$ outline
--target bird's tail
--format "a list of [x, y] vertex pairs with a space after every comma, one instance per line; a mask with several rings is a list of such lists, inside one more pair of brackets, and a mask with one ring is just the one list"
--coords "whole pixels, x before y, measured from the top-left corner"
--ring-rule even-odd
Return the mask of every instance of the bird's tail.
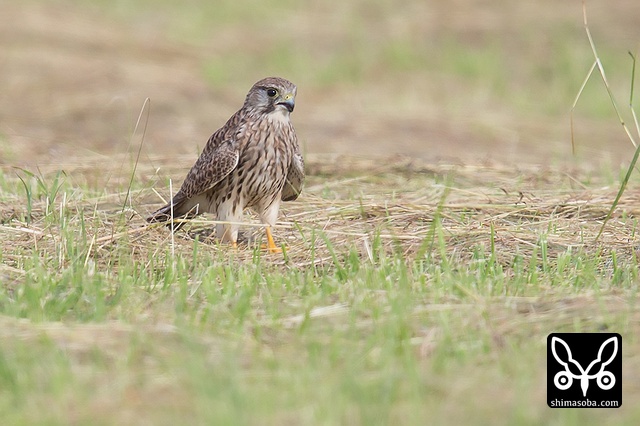
[[162, 207], [146, 218], [146, 221], [150, 223], [165, 223], [166, 226], [172, 228], [174, 231], [180, 229], [184, 224], [183, 220], [176, 221], [176, 219], [187, 219], [193, 216], [188, 213], [182, 213], [179, 208], [181, 204], [177, 203], [173, 203], [173, 209], [171, 203]]
[[185, 222], [184, 219], [189, 219], [199, 215], [199, 205], [192, 206], [188, 201], [183, 198], [175, 198], [168, 204], [162, 207], [146, 218], [146, 221], [150, 223], [164, 223], [175, 230], [180, 229]]
[[146, 221], [150, 223], [162, 222], [166, 222], [171, 220], [171, 219], [176, 217], [174, 211], [174, 216], [172, 216], [172, 204], [167, 204], [161, 208], [156, 211], [146, 218]]

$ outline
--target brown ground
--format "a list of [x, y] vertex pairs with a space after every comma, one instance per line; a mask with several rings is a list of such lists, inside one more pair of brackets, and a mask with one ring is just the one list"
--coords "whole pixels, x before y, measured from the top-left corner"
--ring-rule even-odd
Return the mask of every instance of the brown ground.
[[[0, 0], [0, 165], [63, 163], [71, 157], [92, 153], [103, 155], [126, 152], [134, 124], [146, 96], [153, 102], [143, 152], [157, 155], [196, 154], [211, 133], [238, 108], [249, 86], [263, 74], [256, 69], [254, 79], [215, 89], [203, 77], [203, 64], [225, 46], [224, 37], [210, 39], [202, 44], [181, 42], [167, 34], [162, 15], [138, 16], [129, 20], [105, 16], [96, 9], [61, 0], [50, 2]], [[569, 109], [573, 100], [568, 96], [562, 113], [546, 114], [532, 84], [531, 103], [516, 110], [479, 81], [470, 82], [437, 70], [389, 74], [373, 72], [356, 84], [300, 85], [294, 121], [307, 153], [339, 153], [389, 156], [399, 153], [432, 161], [445, 159], [469, 162], [496, 160], [517, 163], [537, 163], [570, 156]], [[438, 2], [431, 6], [412, 5], [424, 18], [414, 17], [411, 10], [397, 12], [398, 28], [404, 28], [404, 23], [420, 37], [435, 37], [447, 33], [470, 45], [499, 31], [502, 39], [514, 39], [502, 46], [513, 54], [514, 71], [528, 63], [556, 60], [545, 52], [559, 34], [569, 34], [588, 47], [582, 28], [580, 2], [543, 1], [535, 6], [509, 5], [496, 1]], [[637, 18], [640, 14], [639, 2], [620, 1], [610, 4], [599, 2], [589, 5], [595, 34], [624, 53], [637, 46]], [[585, 159], [630, 158], [631, 148], [615, 119], [577, 118], [580, 154]], [[292, 30], [305, 41], [321, 37], [305, 27], [318, 13], [318, 19], [339, 18], [341, 13], [316, 5], [298, 17], [301, 24]], [[325, 42], [339, 42], [338, 31], [326, 31]], [[296, 82], [306, 81], [304, 75], [287, 75]], [[574, 65], [586, 72], [590, 62]], [[528, 84], [525, 78], [515, 83], [521, 89]], [[231, 37], [238, 37], [231, 26]], [[575, 81], [576, 92], [582, 81]]]

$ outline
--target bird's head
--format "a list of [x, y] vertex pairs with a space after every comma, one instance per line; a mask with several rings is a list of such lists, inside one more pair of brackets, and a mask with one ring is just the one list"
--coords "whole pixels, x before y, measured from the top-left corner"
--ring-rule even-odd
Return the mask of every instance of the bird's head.
[[253, 114], [263, 114], [280, 113], [287, 117], [294, 109], [297, 89], [295, 85], [289, 81], [285, 79], [277, 77], [269, 77], [259, 81], [252, 87], [247, 96], [243, 107]]

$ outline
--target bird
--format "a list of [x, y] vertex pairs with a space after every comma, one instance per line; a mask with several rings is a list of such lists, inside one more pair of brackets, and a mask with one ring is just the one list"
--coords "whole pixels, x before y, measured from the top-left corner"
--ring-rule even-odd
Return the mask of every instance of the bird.
[[296, 133], [290, 118], [295, 106], [297, 87], [288, 80], [278, 77], [267, 77], [256, 82], [249, 91], [241, 108], [219, 129], [211, 135], [199, 157], [186, 176], [179, 190], [169, 203], [157, 210], [147, 218], [148, 223], [167, 222], [174, 230], [173, 219], [178, 218], [188, 219], [203, 213], [212, 213], [220, 223], [216, 225], [216, 235], [219, 240], [237, 247], [238, 229], [245, 209], [254, 210], [265, 227], [268, 252], [275, 253], [282, 251], [274, 242], [271, 229], [276, 224], [281, 201], [295, 201], [301, 192], [305, 177], [304, 160], [301, 154]]

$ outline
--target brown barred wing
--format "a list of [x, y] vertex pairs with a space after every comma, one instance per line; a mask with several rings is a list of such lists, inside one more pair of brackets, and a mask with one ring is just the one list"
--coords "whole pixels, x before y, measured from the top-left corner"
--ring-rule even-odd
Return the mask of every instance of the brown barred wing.
[[304, 171], [304, 161], [302, 156], [297, 149], [294, 154], [289, 168], [287, 174], [286, 182], [281, 195], [281, 199], [284, 201], [291, 201], [296, 200], [301, 192], [303, 185], [305, 176]]

